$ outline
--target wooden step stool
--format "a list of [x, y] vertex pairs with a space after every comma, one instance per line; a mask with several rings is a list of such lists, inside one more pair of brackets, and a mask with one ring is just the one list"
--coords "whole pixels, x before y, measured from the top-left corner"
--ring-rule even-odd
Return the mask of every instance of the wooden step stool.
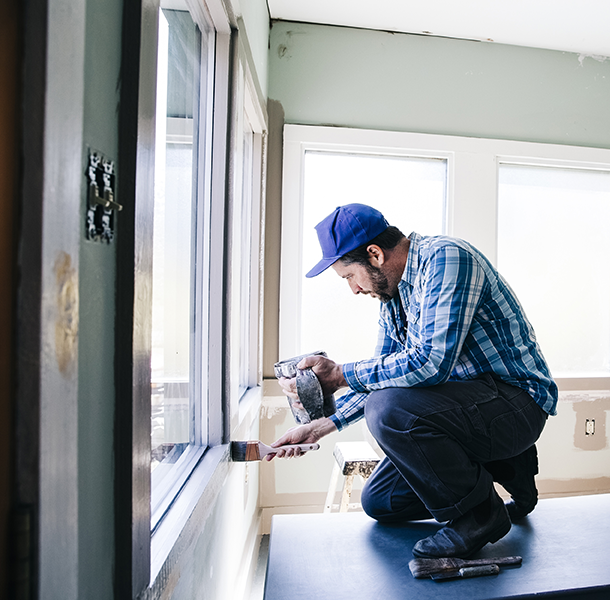
[[359, 475], [365, 482], [372, 473], [375, 467], [379, 463], [380, 459], [369, 443], [365, 441], [359, 442], [341, 442], [336, 444], [333, 453], [336, 462], [333, 469], [328, 492], [325, 504], [324, 513], [331, 513], [338, 480], [340, 475], [344, 475], [344, 480], [339, 508], [339, 512], [347, 512], [352, 491], [354, 475]]

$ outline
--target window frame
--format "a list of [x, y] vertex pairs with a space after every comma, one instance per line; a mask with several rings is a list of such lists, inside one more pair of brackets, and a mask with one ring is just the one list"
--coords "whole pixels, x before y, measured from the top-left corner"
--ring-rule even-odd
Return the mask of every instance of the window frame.
[[[211, 512], [220, 489], [229, 472], [229, 434], [235, 426], [251, 421], [256, 413], [256, 403], [249, 402], [234, 420], [227, 374], [230, 358], [226, 337], [230, 310], [226, 300], [227, 280], [227, 221], [232, 200], [229, 177], [233, 152], [230, 135], [234, 128], [235, 60], [238, 55], [237, 32], [232, 28], [222, 0], [185, 0], [191, 16], [201, 29], [204, 20], [210, 20], [216, 33], [214, 70], [211, 154], [198, 158], [211, 166], [212, 181], [209, 189], [204, 227], [209, 232], [199, 253], [209, 252], [208, 269], [202, 289], [214, 291], [204, 309], [207, 326], [207, 340], [195, 340], [204, 350], [197, 360], [208, 370], [207, 448], [188, 477], [181, 482], [179, 493], [152, 533], [150, 526], [150, 382], [151, 320], [152, 216], [157, 46], [159, 2], [155, 0], [130, 9], [124, 14], [122, 72], [126, 80], [121, 88], [119, 194], [124, 200], [120, 231], [117, 237], [117, 311], [115, 331], [116, 406], [115, 411], [115, 535], [116, 562], [115, 589], [117, 598], [135, 598], [147, 589], [162, 590], [168, 573], [183, 551], [178, 541], [193, 528], [198, 528]], [[266, 114], [260, 90], [254, 98], [266, 132]], [[243, 72], [252, 80], [249, 66]]]
[[[229, 352], [230, 372], [229, 390], [231, 414], [230, 431], [236, 431], [254, 406], [262, 401], [262, 373], [263, 255], [264, 198], [265, 194], [267, 117], [252, 74], [248, 49], [242, 36], [237, 34], [234, 62], [234, 84], [232, 126], [231, 178], [229, 194], [231, 198], [230, 225], [231, 232], [230, 247], [233, 265], [230, 275], [230, 288], [228, 292], [231, 304], [229, 329], [231, 339], [235, 341]], [[251, 169], [249, 176], [251, 189], [250, 206], [249, 245], [245, 247], [234, 241], [242, 235], [241, 211], [244, 175], [246, 169]], [[245, 122], [252, 132], [251, 163], [246, 164], [242, 150]], [[245, 305], [239, 292], [243, 292], [242, 279], [244, 272], [241, 268], [244, 258], [248, 259], [248, 272], [249, 286]], [[241, 345], [244, 339], [240, 330], [244, 312], [246, 316], [248, 346], [245, 350]], [[244, 351], [249, 360], [245, 371], [241, 361]], [[241, 379], [243, 373], [246, 379], [245, 384]]]
[[[215, 197], [224, 207], [226, 190], [224, 170], [213, 171], [213, 164], [225, 161], [227, 145], [226, 141], [229, 113], [226, 102], [230, 85], [230, 32], [224, 41], [207, 8], [195, 3], [189, 11], [194, 22], [203, 33], [204, 29], [210, 37], [207, 50], [212, 53], [207, 65], [199, 64], [199, 74], [206, 74], [206, 81], [199, 79], [205, 98], [200, 94], [198, 122], [202, 124], [196, 137], [197, 148], [193, 148], [198, 175], [195, 195], [196, 209], [193, 216], [195, 231], [195, 266], [192, 308], [197, 314], [190, 344], [191, 352], [190, 362], [192, 398], [194, 405], [195, 438], [176, 464], [176, 471], [166, 485], [167, 493], [151, 516], [151, 573], [153, 577], [171, 548], [166, 539], [167, 533], [156, 537], [156, 533], [179, 495], [183, 492], [201, 458], [213, 442], [221, 443], [223, 438], [222, 393], [214, 395], [209, 390], [223, 386], [219, 371], [210, 369], [212, 335], [209, 328], [215, 320], [222, 321], [224, 310], [222, 294], [209, 294], [215, 270], [210, 267], [212, 260], [222, 261], [222, 254], [216, 250], [224, 246], [224, 213], [213, 210]], [[172, 529], [180, 529], [171, 517]], [[225, 56], [222, 51], [222, 44], [228, 49]], [[202, 48], [207, 36], [201, 35]], [[223, 236], [213, 241], [214, 235]]]
[[225, 230], [227, 195], [227, 150], [231, 147], [228, 138], [231, 127], [230, 95], [233, 85], [231, 64], [234, 50], [234, 34], [223, 10], [220, 0], [206, 0], [205, 4], [190, 0], [185, 0], [191, 16], [200, 29], [212, 27], [211, 34], [215, 36], [213, 64], [207, 70], [207, 95], [212, 104], [212, 111], [205, 115], [206, 105], [201, 101], [199, 119], [206, 119], [205, 140], [199, 140], [198, 169], [207, 175], [198, 179], [198, 208], [203, 209], [203, 215], [196, 217], [197, 236], [196, 261], [203, 261], [203, 270], [196, 279], [195, 309], [200, 311], [203, 325], [197, 327], [191, 348], [195, 350], [191, 359], [196, 376], [196, 386], [201, 395], [194, 409], [202, 445], [192, 447], [185, 458], [186, 465], [183, 473], [175, 484], [173, 496], [149, 535], [150, 557], [149, 585], [153, 585], [173, 551], [180, 535], [194, 511], [202, 512], [201, 503], [212, 504], [217, 485], [226, 475], [227, 448], [225, 444], [226, 428], [224, 416], [227, 404], [224, 377], [225, 351], [218, 352], [217, 348], [225, 348], [225, 335], [223, 327], [226, 311], [224, 292], [226, 285], [223, 269], [213, 268], [213, 264], [224, 265], [224, 251], [227, 242]]
[[[516, 164], [598, 170], [610, 170], [610, 150], [577, 146], [441, 135], [287, 124], [284, 128], [284, 151], [283, 158], [281, 255], [280, 272], [279, 359], [298, 354], [302, 268], [303, 167], [305, 151], [322, 151], [439, 158], [447, 160], [447, 200], [446, 230], [448, 235], [467, 239], [481, 250], [493, 264], [497, 263], [498, 175], [499, 164]], [[560, 391], [610, 389], [610, 377], [592, 377], [588, 378], [556, 378]]]
[[[207, 364], [208, 348], [204, 341], [207, 337], [209, 300], [207, 292], [209, 276], [209, 216], [211, 187], [212, 119], [214, 104], [214, 85], [216, 32], [209, 18], [200, 13], [196, 25], [201, 31], [199, 55], [209, 57], [207, 64], [199, 63], [198, 115], [194, 121], [200, 124], [197, 132], [191, 137], [193, 157], [196, 164], [191, 165], [200, 174], [197, 178], [197, 188], [193, 192], [196, 208], [192, 209], [191, 226], [194, 243], [191, 274], [191, 315], [189, 329], [194, 332], [190, 337], [189, 378], [190, 398], [193, 408], [193, 420], [194, 428], [189, 445], [180, 456], [171, 471], [156, 488], [158, 497], [155, 503], [151, 502], [151, 528], [153, 533], [185, 484], [208, 446], [208, 412], [210, 400], [207, 383], [209, 374], [204, 371], [203, 365]], [[176, 122], [183, 119], [165, 117], [166, 122]], [[163, 143], [167, 144], [173, 136], [168, 133]], [[151, 499], [155, 499], [155, 490], [151, 490]], [[163, 7], [159, 6], [159, 17]]]

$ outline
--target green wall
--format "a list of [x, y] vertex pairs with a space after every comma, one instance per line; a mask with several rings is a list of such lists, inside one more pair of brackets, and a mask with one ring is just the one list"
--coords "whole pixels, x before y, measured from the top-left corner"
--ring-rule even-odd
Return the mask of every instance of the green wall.
[[241, 3], [242, 15], [245, 32], [262, 92], [266, 98], [268, 82], [268, 49], [270, 22], [266, 0], [248, 0]]
[[[102, 3], [88, 0], [86, 6], [84, 73], [83, 151], [79, 287], [80, 303], [78, 413], [78, 525], [79, 547], [78, 559], [79, 583], [78, 597], [89, 600], [113, 598], [114, 540], [114, 457], [113, 450], [115, 386], [114, 369], [114, 342], [116, 241], [110, 244], [90, 241], [85, 237], [86, 193], [85, 171], [89, 149], [97, 151], [118, 163], [118, 109], [120, 84], [122, 0], [106, 0]], [[117, 213], [115, 224], [120, 227], [121, 213]]]
[[288, 123], [404, 131], [602, 147], [610, 147], [610, 59], [603, 62], [571, 53], [480, 42], [288, 22], [274, 22], [271, 30], [269, 58], [269, 98], [281, 102]]
[[[86, 189], [85, 175], [89, 150], [96, 150], [118, 163], [123, 17], [140, 8], [123, 0], [32, 0], [24, 3], [23, 109], [24, 113], [20, 211], [16, 315], [17, 359], [15, 389], [15, 502], [32, 507], [32, 578], [37, 587], [25, 595], [42, 600], [112, 600], [115, 596], [115, 377], [116, 241], [109, 245], [85, 239]], [[144, 592], [141, 598], [229, 600], [238, 586], [246, 589], [258, 538], [258, 466], [226, 464], [220, 467], [218, 478], [206, 489], [188, 528], [183, 530], [156, 588]], [[266, 95], [269, 22], [265, 0], [248, 0], [244, 14], [232, 23], [246, 39], [262, 92]], [[252, 408], [243, 426], [242, 439], [258, 436], [258, 415]], [[115, 222], [118, 240], [125, 217], [118, 212]], [[28, 583], [26, 569], [18, 579], [24, 590]], [[147, 17], [156, 1], [144, 2]], [[118, 543], [130, 546], [131, 539], [119, 539]], [[127, 206], [130, 198], [115, 198]]]

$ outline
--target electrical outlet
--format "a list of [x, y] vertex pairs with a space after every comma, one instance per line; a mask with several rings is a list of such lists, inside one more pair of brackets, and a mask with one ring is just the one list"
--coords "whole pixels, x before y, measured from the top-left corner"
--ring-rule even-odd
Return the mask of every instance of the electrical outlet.
[[585, 451], [598, 451], [608, 447], [608, 437], [606, 431], [607, 411], [610, 410], [610, 397], [606, 395], [603, 396], [591, 393], [583, 393], [567, 398], [572, 399], [572, 407], [576, 414], [574, 433], [574, 446]]

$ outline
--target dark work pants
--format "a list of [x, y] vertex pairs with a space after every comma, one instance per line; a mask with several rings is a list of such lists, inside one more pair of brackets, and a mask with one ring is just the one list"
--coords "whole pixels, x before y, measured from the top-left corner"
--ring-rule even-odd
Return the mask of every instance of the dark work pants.
[[526, 392], [486, 375], [476, 380], [445, 383], [437, 386], [414, 388], [390, 388], [370, 393], [365, 409], [366, 424], [386, 455], [364, 486], [362, 493], [362, 506], [368, 515], [382, 522], [425, 519], [432, 516], [439, 521], [455, 519], [484, 501], [489, 495], [493, 482], [492, 477], [483, 465], [488, 462], [506, 459], [518, 455], [536, 442], [546, 422], [547, 415]]

